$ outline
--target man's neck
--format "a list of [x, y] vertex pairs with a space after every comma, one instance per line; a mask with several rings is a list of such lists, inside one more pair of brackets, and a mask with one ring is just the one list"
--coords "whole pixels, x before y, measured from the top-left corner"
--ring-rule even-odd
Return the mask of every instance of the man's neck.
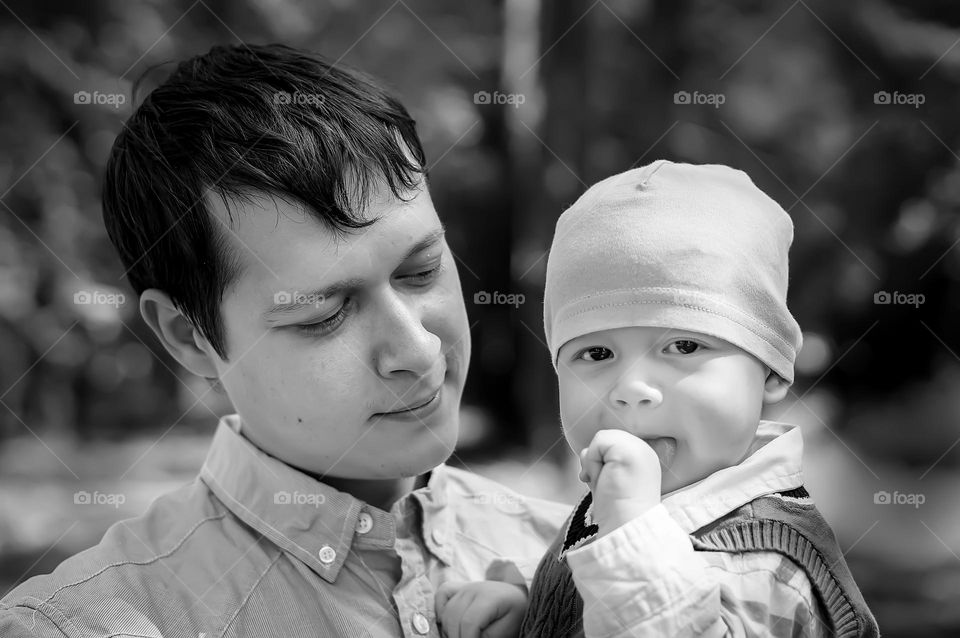
[[345, 479], [330, 477], [317, 478], [323, 482], [335, 488], [384, 511], [389, 511], [395, 502], [410, 492], [425, 485], [429, 474], [424, 474], [416, 477], [380, 480]]
[[[389, 511], [395, 502], [410, 492], [426, 485], [430, 475], [429, 471], [419, 476], [394, 479], [365, 480], [361, 479], [347, 479], [315, 474], [304, 469], [291, 464], [290, 466], [334, 488], [339, 490], [382, 510]], [[241, 430], [240, 434], [257, 447], [262, 450], [264, 449], [256, 440], [250, 437], [248, 432]]]

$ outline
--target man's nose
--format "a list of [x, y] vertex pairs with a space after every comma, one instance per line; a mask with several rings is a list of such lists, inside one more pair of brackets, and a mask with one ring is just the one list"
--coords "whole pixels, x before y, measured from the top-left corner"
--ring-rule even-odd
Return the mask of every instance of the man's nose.
[[428, 374], [436, 367], [441, 355], [441, 339], [424, 328], [420, 310], [415, 304], [392, 293], [381, 305], [382, 320], [376, 324], [380, 339], [376, 357], [377, 371], [382, 378], [398, 377], [408, 373], [419, 378]]
[[662, 403], [663, 395], [651, 378], [650, 372], [639, 365], [634, 365], [619, 377], [610, 394], [611, 401], [618, 408], [655, 408]]

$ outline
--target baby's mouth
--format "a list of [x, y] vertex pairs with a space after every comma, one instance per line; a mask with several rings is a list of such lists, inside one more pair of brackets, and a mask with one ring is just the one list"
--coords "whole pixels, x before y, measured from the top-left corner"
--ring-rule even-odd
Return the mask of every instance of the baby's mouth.
[[674, 460], [677, 448], [677, 442], [675, 438], [671, 437], [656, 437], [658, 438], [642, 439], [656, 452], [661, 464], [665, 468], [669, 468]]

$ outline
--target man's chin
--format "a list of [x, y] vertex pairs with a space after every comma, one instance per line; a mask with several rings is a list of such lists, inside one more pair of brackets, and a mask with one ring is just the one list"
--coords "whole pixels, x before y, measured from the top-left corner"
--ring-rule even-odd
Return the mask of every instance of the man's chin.
[[453, 428], [453, 433], [435, 432], [436, 436], [429, 434], [413, 441], [416, 447], [399, 447], [389, 450], [381, 450], [382, 462], [371, 463], [366, 469], [352, 471], [352, 480], [366, 479], [373, 480], [393, 480], [411, 478], [423, 475], [447, 461], [453, 453], [456, 441], [456, 428]]
[[436, 437], [429, 437], [429, 440], [425, 441], [422, 448], [418, 450], [415, 458], [411, 458], [409, 464], [405, 469], [405, 477], [419, 476], [435, 468], [448, 460], [455, 451], [457, 427], [451, 427], [452, 433], [448, 435], [444, 432], [435, 432]]

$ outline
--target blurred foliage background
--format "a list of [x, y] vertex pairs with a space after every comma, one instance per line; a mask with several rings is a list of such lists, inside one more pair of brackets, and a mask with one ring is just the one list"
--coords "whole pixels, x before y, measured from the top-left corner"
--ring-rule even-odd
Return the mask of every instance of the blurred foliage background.
[[[63, 558], [96, 542], [110, 522], [140, 513], [155, 495], [193, 479], [218, 416], [231, 408], [203, 382], [179, 370], [148, 332], [100, 220], [100, 180], [109, 148], [135, 104], [131, 83], [151, 66], [201, 53], [218, 43], [279, 42], [314, 50], [378, 77], [396, 90], [416, 118], [431, 164], [432, 191], [459, 265], [475, 343], [460, 448], [452, 461], [534, 493], [571, 502], [582, 488], [559, 430], [554, 374], [542, 341], [541, 304], [546, 255], [556, 218], [587, 186], [605, 176], [661, 158], [726, 163], [743, 169], [790, 212], [796, 227], [789, 303], [806, 334], [793, 393], [767, 416], [800, 423], [805, 431], [807, 484], [835, 531], [886, 636], [954, 636], [960, 629], [960, 543], [960, 512], [955, 491], [960, 463], [960, 218], [960, 5], [940, 0], [759, 1], [507, 0], [455, 4], [436, 0], [293, 2], [250, 0], [35, 2], [0, 1], [0, 463], [0, 596], [23, 578], [50, 570]], [[123, 494], [123, 503], [85, 505], [73, 497], [80, 491]], [[482, 293], [524, 294], [523, 305], [484, 304]]]

